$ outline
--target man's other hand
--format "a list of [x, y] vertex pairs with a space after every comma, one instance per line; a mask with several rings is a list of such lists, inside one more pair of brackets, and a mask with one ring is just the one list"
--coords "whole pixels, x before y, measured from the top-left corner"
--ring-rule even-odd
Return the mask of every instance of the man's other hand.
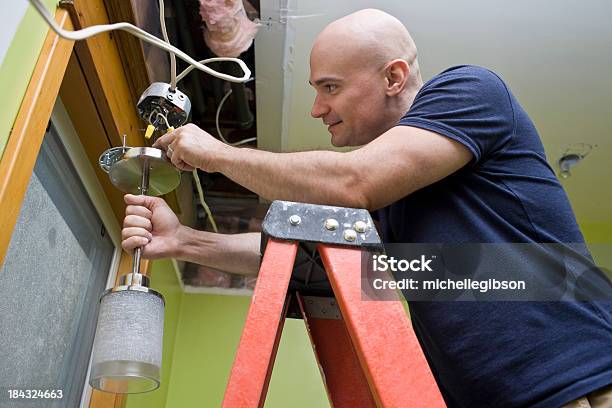
[[131, 254], [136, 247], [143, 247], [142, 254], [143, 258], [154, 259], [168, 257], [174, 257], [178, 246], [178, 234], [182, 226], [176, 216], [163, 199], [149, 196], [127, 194], [123, 197], [126, 204], [126, 216], [124, 220], [122, 234], [122, 246], [124, 250]]

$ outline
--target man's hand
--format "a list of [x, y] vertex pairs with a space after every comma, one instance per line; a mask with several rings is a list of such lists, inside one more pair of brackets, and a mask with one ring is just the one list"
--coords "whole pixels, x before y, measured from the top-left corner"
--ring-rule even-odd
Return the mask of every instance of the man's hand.
[[158, 138], [152, 146], [166, 152], [172, 163], [179, 169], [185, 171], [192, 171], [195, 167], [208, 172], [213, 172], [218, 171], [215, 161], [220, 158], [222, 153], [226, 152], [231, 147], [223, 143], [193, 124], [187, 124]]
[[176, 216], [163, 199], [156, 197], [139, 195], [139, 196], [127, 194], [124, 198], [127, 205], [122, 234], [122, 246], [124, 250], [131, 254], [136, 247], [143, 247], [142, 256], [149, 259], [154, 259], [166, 257], [174, 257], [177, 247], [177, 237], [182, 226]]

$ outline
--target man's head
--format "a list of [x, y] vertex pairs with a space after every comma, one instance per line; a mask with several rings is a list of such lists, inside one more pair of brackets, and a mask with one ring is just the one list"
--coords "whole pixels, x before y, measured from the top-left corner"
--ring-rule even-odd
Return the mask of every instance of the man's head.
[[376, 9], [364, 9], [341, 18], [331, 23], [317, 36], [310, 55], [310, 82], [317, 93], [311, 112], [313, 117], [322, 119], [332, 136], [332, 144], [336, 146], [354, 146], [366, 144], [395, 125], [411, 104], [416, 93], [422, 84], [418, 67], [416, 47], [405, 26], [393, 16]]

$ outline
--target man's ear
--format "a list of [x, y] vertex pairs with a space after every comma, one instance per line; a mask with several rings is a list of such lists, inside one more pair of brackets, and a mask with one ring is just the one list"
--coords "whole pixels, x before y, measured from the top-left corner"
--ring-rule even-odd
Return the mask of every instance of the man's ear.
[[384, 72], [387, 85], [386, 92], [387, 96], [395, 96], [401, 92], [405, 87], [410, 74], [410, 69], [408, 63], [402, 59], [396, 59], [389, 62], [385, 68]]

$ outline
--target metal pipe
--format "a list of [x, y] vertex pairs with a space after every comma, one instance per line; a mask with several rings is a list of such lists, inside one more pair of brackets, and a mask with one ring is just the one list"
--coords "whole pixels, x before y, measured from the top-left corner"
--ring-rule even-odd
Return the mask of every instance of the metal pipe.
[[[254, 117], [250, 109], [246, 94], [246, 85], [244, 84], [231, 83], [232, 95], [236, 112], [236, 119], [241, 129], [248, 129], [253, 125]], [[229, 73], [234, 72], [238, 69], [238, 65], [231, 63], [224, 63], [224, 71]]]
[[[141, 183], [140, 188], [141, 195], [146, 195], [149, 185], [149, 176], [150, 170], [149, 161], [146, 157], [143, 162], [143, 167]], [[132, 274], [139, 274], [140, 272], [141, 257], [142, 251], [142, 247], [139, 247], [134, 250], [133, 257], [133, 269]]]

